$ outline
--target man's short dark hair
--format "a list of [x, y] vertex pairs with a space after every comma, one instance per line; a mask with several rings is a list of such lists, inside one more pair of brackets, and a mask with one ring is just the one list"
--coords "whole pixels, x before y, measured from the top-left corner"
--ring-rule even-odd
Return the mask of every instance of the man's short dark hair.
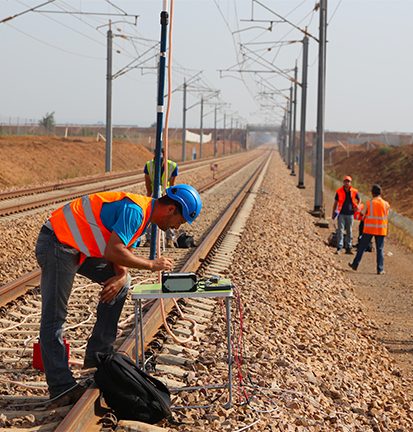
[[177, 201], [173, 200], [173, 199], [166, 195], [164, 195], [158, 199], [161, 204], [166, 205], [174, 205], [181, 215], [182, 215], [182, 208], [181, 204]]
[[377, 196], [381, 195], [382, 191], [382, 189], [380, 185], [376, 184], [375, 183], [372, 187], [371, 191], [373, 195], [373, 196]]

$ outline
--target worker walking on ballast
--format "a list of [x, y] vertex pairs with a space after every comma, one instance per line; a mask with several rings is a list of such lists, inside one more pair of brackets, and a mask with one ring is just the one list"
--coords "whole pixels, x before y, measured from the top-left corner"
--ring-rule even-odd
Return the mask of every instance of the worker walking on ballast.
[[384, 274], [384, 239], [387, 234], [388, 228], [388, 217], [390, 206], [388, 202], [381, 198], [382, 188], [376, 184], [372, 186], [371, 192], [373, 197], [370, 201], [366, 201], [364, 220], [363, 233], [359, 245], [357, 253], [352, 263], [348, 264], [353, 270], [357, 270], [358, 267], [363, 255], [374, 235], [376, 246], [376, 270], [379, 275]]
[[[174, 186], [178, 175], [178, 166], [176, 162], [168, 159], [166, 166], [166, 172], [165, 174], [164, 157], [164, 149], [161, 149], [161, 156], [160, 164], [161, 168], [161, 192], [164, 193], [165, 176], [167, 187]], [[155, 157], [151, 160], [147, 161], [144, 168], [145, 184], [147, 196], [152, 196], [154, 191], [155, 165]], [[166, 247], [174, 247], [175, 232], [172, 228], [167, 230], [165, 234], [166, 238]], [[151, 234], [151, 226], [149, 224], [146, 230], [146, 239], [145, 246], [150, 246]]]
[[118, 321], [131, 283], [127, 268], [134, 268], [155, 271], [169, 271], [173, 269], [173, 262], [170, 258], [160, 257], [153, 259], [147, 259], [136, 255], [130, 250], [139, 244], [140, 238], [149, 222], [156, 224], [163, 231], [173, 227], [177, 229], [186, 222], [192, 223], [200, 213], [203, 204], [198, 193], [192, 186], [181, 184], [167, 189], [165, 195], [157, 199], [125, 192], [103, 192], [81, 197], [54, 211], [48, 221], [42, 226], [36, 245], [36, 256], [42, 271], [41, 282], [42, 309], [41, 314], [40, 337], [41, 352], [51, 399], [56, 399], [55, 405], [60, 406], [76, 402], [84, 391], [76, 382], [69, 368], [67, 355], [62, 336], [64, 323], [67, 315], [67, 306], [75, 275], [80, 274], [101, 285], [100, 300], [97, 307], [97, 318], [86, 348], [84, 363], [85, 368], [96, 366], [95, 356], [97, 352], [108, 353], [113, 352], [113, 344], [116, 338]]
[[[343, 179], [343, 186], [336, 190], [335, 199], [332, 212], [332, 217], [333, 221], [338, 216], [338, 224], [336, 233], [337, 239], [337, 248], [336, 253], [339, 254], [345, 245], [346, 254], [352, 254], [352, 231], [354, 216], [354, 214], [358, 209], [361, 200], [357, 189], [353, 188], [351, 184], [352, 180], [351, 176], [345, 176]], [[343, 242], [343, 236], [345, 230], [345, 236]]]

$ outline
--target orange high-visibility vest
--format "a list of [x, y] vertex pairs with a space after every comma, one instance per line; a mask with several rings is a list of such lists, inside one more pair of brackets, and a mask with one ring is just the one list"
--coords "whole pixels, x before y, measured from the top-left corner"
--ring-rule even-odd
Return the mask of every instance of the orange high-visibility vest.
[[111, 232], [103, 225], [100, 215], [103, 204], [119, 201], [127, 197], [139, 206], [143, 212], [143, 220], [139, 228], [127, 246], [131, 246], [142, 234], [149, 220], [152, 209], [152, 198], [134, 194], [122, 192], [102, 192], [81, 197], [73, 201], [54, 211], [50, 217], [50, 221], [54, 232], [59, 241], [76, 249], [82, 253], [85, 257], [103, 257]]
[[387, 236], [388, 215], [390, 206], [388, 202], [384, 200], [380, 197], [375, 197], [370, 201], [366, 201], [366, 214], [364, 220], [364, 224], [363, 233], [375, 235]]
[[362, 212], [364, 208], [364, 204], [362, 203], [361, 202], [358, 206], [357, 210], [354, 213], [354, 219], [359, 221], [363, 220], [363, 216]]
[[[344, 190], [344, 186], [336, 190], [338, 197], [337, 211], [340, 212], [346, 198], [346, 191]], [[358, 190], [350, 186], [351, 202], [352, 200], [353, 209], [356, 209], [358, 205], [358, 200], [357, 202], [356, 196], [358, 192]]]

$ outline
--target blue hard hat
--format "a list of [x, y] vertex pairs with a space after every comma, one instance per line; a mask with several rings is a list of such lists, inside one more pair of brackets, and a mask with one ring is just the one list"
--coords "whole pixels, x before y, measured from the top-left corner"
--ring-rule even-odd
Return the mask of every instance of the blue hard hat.
[[190, 224], [196, 219], [200, 212], [202, 208], [202, 201], [200, 196], [196, 189], [189, 185], [185, 184], [179, 184], [170, 187], [166, 189], [166, 195], [172, 199], [180, 203], [182, 210], [182, 214], [185, 220]]

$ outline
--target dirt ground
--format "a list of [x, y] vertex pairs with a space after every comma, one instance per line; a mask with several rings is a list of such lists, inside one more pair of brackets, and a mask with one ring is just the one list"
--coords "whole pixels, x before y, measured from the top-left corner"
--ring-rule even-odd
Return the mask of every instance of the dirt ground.
[[396, 147], [382, 146], [376, 149], [364, 150], [357, 146], [356, 150], [350, 152], [348, 158], [346, 152], [342, 149], [337, 152], [334, 158], [334, 164], [331, 166], [326, 165], [326, 171], [332, 173], [336, 178], [340, 178], [345, 175], [352, 175], [354, 186], [368, 195], [372, 184], [379, 183], [383, 188], [385, 199], [389, 201], [393, 209], [407, 217], [413, 218], [413, 145], [407, 145]]
[[[353, 272], [347, 265], [352, 257], [345, 255], [336, 256], [337, 266], [357, 285], [356, 292], [365, 305], [370, 316], [377, 324], [376, 338], [383, 342], [397, 361], [402, 372], [413, 378], [413, 254], [398, 244], [391, 234], [385, 241], [385, 275], [379, 276], [375, 274], [375, 253], [366, 253], [357, 272]], [[91, 138], [74, 138], [66, 139], [50, 137], [11, 137], [1, 136], [0, 141], [0, 190], [24, 185], [54, 182], [74, 177], [97, 174], [104, 171], [105, 151], [105, 143]], [[408, 193], [413, 187], [413, 163], [413, 146], [405, 146], [401, 148], [384, 152], [379, 149], [361, 155], [356, 152], [336, 163], [334, 169], [337, 174], [349, 173], [362, 184], [369, 184], [380, 180], [393, 207], [407, 215], [413, 215], [413, 196]], [[113, 147], [113, 170], [118, 171], [122, 170], [143, 169], [144, 162], [153, 156], [144, 143], [115, 140]], [[313, 209], [314, 197], [314, 180], [310, 177], [305, 178], [306, 189], [301, 192], [307, 197], [309, 210]], [[334, 192], [325, 190], [326, 215], [331, 213]], [[179, 161], [181, 148], [179, 143], [172, 143], [170, 152], [172, 157]], [[330, 219], [330, 229], [317, 228], [321, 237], [326, 240], [333, 227]], [[205, 155], [212, 154], [212, 142], [205, 146]], [[402, 196], [403, 200], [396, 200], [397, 196]], [[393, 173], [389, 167], [394, 167]]]
[[[357, 271], [353, 271], [347, 264], [355, 257], [348, 255], [334, 255], [337, 263], [337, 268], [343, 270], [356, 286], [356, 294], [366, 307], [367, 314], [376, 324], [376, 338], [384, 344], [391, 354], [403, 375], [413, 379], [413, 253], [398, 243], [396, 239], [392, 236], [390, 227], [388, 236], [385, 241], [385, 256], [384, 265], [386, 274], [382, 275], [376, 275], [376, 249], [371, 253], [365, 253]], [[334, 191], [326, 189], [324, 193], [326, 215], [329, 222], [329, 228], [316, 228], [323, 240], [327, 241], [328, 236], [335, 229], [329, 216], [332, 210], [334, 195]], [[310, 210], [314, 209], [314, 179], [306, 175], [305, 182], [306, 188], [302, 192], [306, 197]], [[355, 221], [353, 232], [353, 244], [357, 242], [355, 240], [358, 232], [358, 223]], [[335, 254], [335, 249], [331, 247], [331, 253]]]
[[[105, 142], [91, 137], [72, 137], [66, 138], [51, 136], [0, 136], [0, 190], [15, 187], [63, 181], [70, 178], [101, 174], [105, 171]], [[154, 144], [154, 139], [148, 135], [139, 140], [125, 139], [121, 140], [115, 139], [112, 146], [112, 168], [113, 172], [120, 171], [141, 170], [147, 160], [152, 158], [153, 154], [150, 148]], [[169, 158], [179, 162], [182, 158], [182, 146], [180, 141], [171, 140], [169, 147]], [[219, 156], [230, 150], [239, 151], [239, 142], [226, 142], [218, 141], [217, 146]], [[199, 144], [187, 143], [186, 149], [187, 161], [192, 157], [192, 153], [196, 152], [199, 158]], [[213, 142], [203, 144], [203, 157], [213, 156]]]

